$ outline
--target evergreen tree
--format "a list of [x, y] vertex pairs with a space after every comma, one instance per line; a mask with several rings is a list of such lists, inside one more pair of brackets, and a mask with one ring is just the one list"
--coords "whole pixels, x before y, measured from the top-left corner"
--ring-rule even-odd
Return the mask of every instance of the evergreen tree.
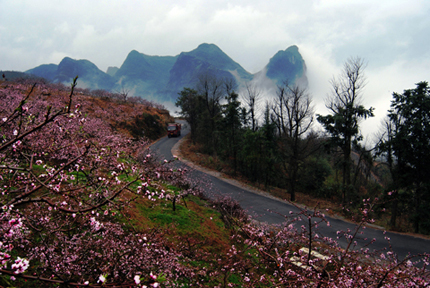
[[184, 88], [179, 94], [179, 96], [175, 104], [176, 106], [181, 108], [180, 114], [183, 116], [190, 126], [191, 132], [191, 138], [195, 144], [196, 138], [196, 133], [199, 122], [201, 117], [201, 113], [203, 106], [203, 97], [199, 96], [196, 90], [188, 88]]
[[[430, 171], [428, 168], [430, 164], [430, 88], [427, 82], [419, 82], [415, 89], [404, 90], [403, 94], [393, 93], [393, 98], [388, 116], [392, 124], [391, 136], [382, 144], [381, 148], [387, 152], [392, 150], [392, 156], [394, 156], [396, 165], [393, 176], [399, 189], [403, 189], [409, 194], [410, 204], [413, 211], [411, 219], [416, 233], [421, 232], [430, 233], [430, 214], [428, 208], [430, 201]], [[398, 197], [398, 192], [392, 196]]]
[[224, 157], [231, 160], [235, 174], [237, 169], [237, 154], [240, 148], [240, 140], [242, 124], [241, 121], [241, 115], [242, 111], [240, 105], [241, 104], [238, 100], [238, 95], [233, 91], [226, 96], [227, 103], [222, 106], [223, 114], [222, 123], [221, 125], [223, 128], [220, 133], [221, 135], [221, 140], [220, 142], [224, 148]]

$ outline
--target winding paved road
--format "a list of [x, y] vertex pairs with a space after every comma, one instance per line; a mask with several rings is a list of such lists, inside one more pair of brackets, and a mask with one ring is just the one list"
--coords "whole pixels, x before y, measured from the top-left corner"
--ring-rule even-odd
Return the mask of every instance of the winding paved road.
[[[198, 179], [204, 179], [213, 185], [209, 197], [216, 197], [216, 195], [229, 195], [237, 201], [256, 220], [273, 224], [282, 224], [289, 215], [289, 211], [298, 212], [298, 209], [289, 203], [258, 193], [251, 188], [243, 186], [239, 183], [233, 180], [223, 179], [216, 173], [195, 166], [193, 167], [198, 169], [192, 169], [192, 175]], [[392, 249], [398, 255], [399, 259], [403, 259], [409, 254], [414, 255], [424, 253], [430, 253], [430, 240], [422, 238], [396, 233], [387, 232], [384, 234], [383, 230], [370, 228], [368, 226], [360, 237], [370, 239], [377, 239], [369, 248], [379, 250], [387, 249], [389, 245], [385, 237], [389, 237]], [[177, 149], [179, 142], [189, 131], [188, 127], [184, 123], [181, 136], [177, 138], [169, 138], [166, 136], [151, 146], [151, 150], [156, 154], [165, 159], [169, 160], [174, 158], [173, 154]], [[356, 227], [354, 224], [337, 218], [327, 217], [327, 220], [331, 223], [330, 227], [324, 225], [320, 225], [318, 234], [336, 239], [338, 230], [346, 231], [348, 228], [352, 230]], [[370, 241], [358, 240], [358, 247], [361, 247]], [[346, 240], [340, 240], [341, 246], [346, 246]], [[177, 165], [187, 165], [182, 162], [173, 162]], [[193, 166], [192, 162], [186, 164]]]

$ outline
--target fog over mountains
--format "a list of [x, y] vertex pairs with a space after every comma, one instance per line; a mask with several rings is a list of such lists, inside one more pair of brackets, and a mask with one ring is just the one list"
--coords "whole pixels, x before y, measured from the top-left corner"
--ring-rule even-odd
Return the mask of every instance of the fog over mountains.
[[152, 56], [141, 53], [135, 50], [131, 51], [127, 56], [121, 67], [109, 67], [106, 72], [101, 71], [96, 65], [87, 60], [77, 60], [66, 57], [58, 64], [44, 64], [24, 72], [45, 78], [55, 83], [70, 84], [75, 76], [79, 75], [78, 88], [102, 89], [114, 92], [127, 92], [131, 96], [138, 96], [161, 103], [175, 101], [179, 92], [185, 87], [194, 88], [200, 76], [205, 74], [214, 75], [223, 79], [234, 79], [238, 85], [238, 89], [251, 82], [265, 90], [274, 88], [286, 80], [290, 83], [298, 83], [307, 85], [306, 70], [305, 62], [300, 54], [297, 46], [290, 46], [286, 50], [277, 52], [262, 70], [254, 74], [249, 73], [214, 44], [200, 44], [196, 49], [189, 52], [183, 52], [176, 56]]

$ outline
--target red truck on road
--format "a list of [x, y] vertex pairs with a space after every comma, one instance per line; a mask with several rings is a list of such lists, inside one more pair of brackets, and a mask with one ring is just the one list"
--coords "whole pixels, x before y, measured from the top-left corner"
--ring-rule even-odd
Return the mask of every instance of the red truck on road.
[[175, 123], [169, 123], [167, 129], [169, 138], [175, 136], [177, 137], [181, 135], [181, 124]]

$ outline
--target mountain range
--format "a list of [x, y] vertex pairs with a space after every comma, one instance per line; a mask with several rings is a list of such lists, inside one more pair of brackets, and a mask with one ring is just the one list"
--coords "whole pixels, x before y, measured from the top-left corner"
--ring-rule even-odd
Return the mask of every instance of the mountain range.
[[207, 73], [223, 79], [234, 79], [240, 88], [250, 81], [263, 81], [275, 87], [286, 80], [290, 83], [296, 83], [307, 84], [306, 71], [306, 66], [297, 46], [290, 46], [286, 50], [277, 52], [262, 70], [254, 74], [249, 73], [214, 44], [203, 43], [193, 50], [188, 52], [183, 52], [176, 56], [151, 56], [133, 50], [128, 54], [121, 67], [109, 67], [106, 72], [101, 71], [96, 65], [87, 60], [77, 60], [66, 57], [58, 64], [44, 64], [24, 72], [45, 78], [55, 83], [62, 83], [69, 84], [75, 76], [79, 75], [78, 88], [102, 89], [114, 92], [122, 92], [127, 91], [129, 95], [140, 96], [146, 99], [162, 102], [174, 102], [179, 92], [185, 87], [194, 88], [200, 75]]

